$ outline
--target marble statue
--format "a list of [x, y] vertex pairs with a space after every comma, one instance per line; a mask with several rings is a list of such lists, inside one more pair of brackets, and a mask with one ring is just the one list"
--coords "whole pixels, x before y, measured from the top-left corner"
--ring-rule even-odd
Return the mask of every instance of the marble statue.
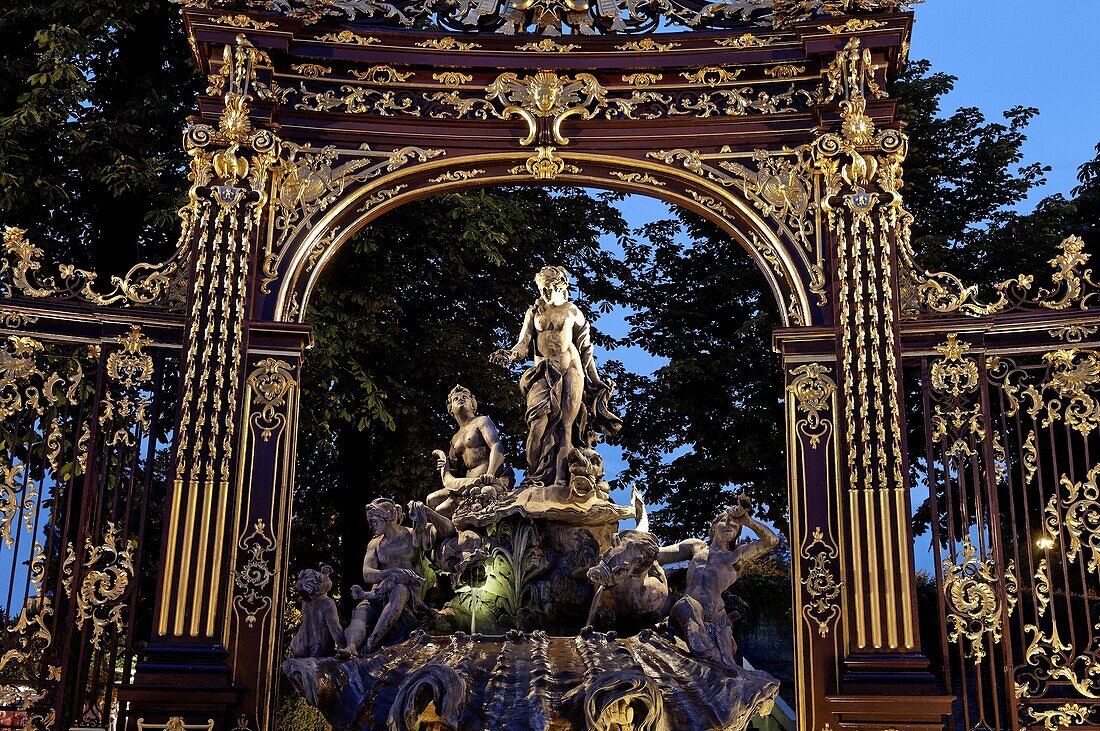
[[365, 554], [362, 571], [364, 580], [372, 588], [368, 591], [357, 585], [352, 587], [352, 596], [359, 602], [353, 612], [351, 621], [345, 632], [345, 644], [337, 654], [343, 657], [355, 657], [365, 639], [365, 649], [368, 653], [376, 651], [383, 643], [402, 639], [401, 635], [420, 624], [429, 611], [421, 599], [418, 590], [424, 583], [424, 578], [415, 570], [413, 562], [416, 549], [416, 537], [411, 529], [402, 525], [404, 512], [400, 506], [389, 500], [380, 498], [370, 502], [365, 511], [367, 520], [375, 535], [369, 543]]
[[515, 476], [511, 467], [506, 464], [504, 451], [496, 425], [489, 417], [477, 413], [478, 401], [468, 389], [457, 384], [447, 398], [448, 409], [460, 428], [452, 438], [448, 454], [438, 449], [435, 453], [443, 488], [428, 495], [426, 499], [427, 506], [447, 518], [451, 518], [462, 499], [473, 490], [484, 492], [486, 487], [495, 496], [514, 488]]
[[467, 569], [484, 563], [489, 558], [482, 537], [474, 531], [458, 529], [449, 518], [434, 510], [423, 503], [414, 501], [409, 504], [410, 519], [418, 547], [441, 569], [460, 577]]
[[289, 646], [289, 655], [296, 658], [321, 657], [332, 655], [336, 648], [345, 646], [345, 635], [341, 625], [335, 601], [328, 595], [332, 588], [331, 567], [323, 565], [320, 570], [306, 569], [300, 571], [294, 586], [302, 600], [301, 607], [302, 621]]
[[660, 547], [655, 536], [648, 532], [628, 529], [617, 534], [610, 549], [604, 552], [596, 566], [587, 571], [587, 577], [597, 588], [588, 617], [587, 624], [598, 629], [612, 629], [627, 633], [656, 625], [668, 615], [670, 601], [668, 582], [664, 571], [658, 562]]
[[569, 459], [575, 447], [591, 445], [590, 432], [613, 436], [621, 429], [621, 420], [608, 409], [614, 383], [603, 379], [598, 372], [593, 354], [590, 325], [584, 314], [570, 299], [570, 276], [562, 266], [547, 266], [534, 277], [540, 296], [526, 314], [518, 340], [512, 348], [495, 352], [490, 359], [497, 364], [524, 361], [533, 356], [534, 363], [522, 375], [520, 387], [525, 398], [527, 427], [525, 484], [564, 485], [569, 482]]
[[[737, 647], [732, 634], [732, 626], [721, 595], [737, 581], [746, 564], [769, 553], [780, 544], [779, 536], [769, 527], [752, 516], [748, 499], [742, 497], [737, 504], [718, 515], [712, 524], [709, 542], [696, 539], [689, 539], [673, 546], [661, 548], [658, 560], [662, 565], [687, 561], [687, 583], [684, 593], [673, 605], [670, 614], [670, 624], [682, 637], [695, 657], [729, 668], [738, 668], [735, 658]], [[759, 538], [745, 543], [738, 543], [744, 527], [749, 527]]]

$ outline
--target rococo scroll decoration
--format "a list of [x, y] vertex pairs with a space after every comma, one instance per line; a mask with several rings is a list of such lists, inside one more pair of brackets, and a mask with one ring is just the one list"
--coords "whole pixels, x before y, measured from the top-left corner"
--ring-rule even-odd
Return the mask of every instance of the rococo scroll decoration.
[[[995, 285], [996, 298], [988, 302], [981, 301], [977, 285], [967, 285], [956, 275], [946, 272], [928, 273], [917, 264], [914, 253], [908, 244], [901, 249], [903, 282], [903, 314], [909, 318], [960, 315], [978, 317], [1020, 310], [1065, 311], [1075, 309], [1086, 312], [1096, 304], [1100, 286], [1093, 278], [1092, 270], [1085, 268], [1091, 256], [1084, 251], [1084, 240], [1071, 235], [1058, 245], [1058, 254], [1049, 261], [1053, 271], [1051, 288], [1035, 288], [1035, 276], [1023, 274]], [[1074, 334], [1083, 339], [1082, 331], [1066, 327], [1057, 336], [1065, 335], [1071, 342]]]
[[239, 616], [243, 617], [246, 627], [253, 629], [271, 608], [271, 597], [267, 595], [267, 590], [276, 576], [272, 557], [277, 543], [263, 520], [257, 520], [251, 532], [240, 539], [237, 546], [243, 553], [244, 560], [234, 576], [235, 595], [233, 599], [233, 604]]
[[801, 552], [803, 558], [809, 561], [808, 575], [800, 581], [806, 590], [809, 600], [803, 607], [803, 613], [807, 620], [815, 625], [820, 638], [826, 638], [840, 615], [840, 608], [837, 601], [843, 588], [843, 582], [837, 578], [837, 572], [828, 566], [838, 558], [838, 551], [832, 543], [826, 541], [823, 530], [819, 527], [813, 530], [813, 539]]
[[91, 622], [92, 630], [91, 644], [97, 649], [102, 649], [110, 631], [121, 632], [125, 626], [123, 615], [125, 604], [120, 601], [126, 594], [134, 575], [133, 553], [137, 543], [120, 535], [120, 527], [108, 522], [102, 545], [94, 545], [89, 537], [85, 542], [86, 557], [80, 570], [82, 576], [77, 591], [77, 603], [76, 622], [78, 629], [83, 629], [86, 623]]
[[[944, 577], [943, 590], [946, 602], [947, 614], [948, 640], [953, 643], [966, 642], [964, 656], [973, 659], [975, 663], [981, 663], [987, 653], [985, 642], [987, 635], [995, 643], [1001, 640], [1004, 606], [1000, 598], [996, 563], [991, 559], [982, 561], [968, 536], [964, 541], [962, 563], [956, 564], [950, 560], [945, 560], [943, 564]], [[1013, 570], [1010, 562], [1005, 574]]]
[[77, 299], [96, 305], [156, 306], [177, 309], [184, 303], [183, 280], [188, 245], [187, 226], [180, 239], [176, 253], [168, 261], [158, 264], [139, 263], [130, 269], [125, 276], [111, 276], [112, 289], [105, 292], [95, 290], [97, 273], [68, 264], [58, 264], [56, 274], [43, 275], [43, 250], [28, 241], [24, 229], [9, 226], [3, 230], [3, 256], [0, 262], [0, 297], [7, 298], [15, 297]]
[[717, 154], [707, 154], [685, 149], [662, 150], [648, 153], [649, 157], [673, 166], [677, 165], [723, 187], [740, 191], [760, 213], [776, 223], [788, 238], [798, 243], [807, 256], [806, 266], [809, 274], [809, 290], [817, 296], [817, 304], [822, 307], [828, 303], [821, 238], [815, 235], [816, 217], [816, 190], [809, 164], [810, 147], [776, 152], [758, 150], [749, 157], [733, 153], [729, 147], [723, 147]]
[[[440, 30], [494, 32], [508, 34], [531, 32], [555, 37], [567, 32], [581, 35], [647, 33], [663, 28], [712, 28], [747, 22], [779, 28], [814, 17], [840, 16], [858, 13], [896, 12], [916, 4], [922, 0], [732, 0], [728, 2], [707, 4], [690, 0], [497, 0], [479, 3], [454, 3], [441, 0], [250, 0], [248, 8], [281, 13], [301, 20], [308, 24], [328, 20], [359, 20], [402, 27], [434, 27]], [[239, 6], [241, 0], [173, 0], [186, 7], [209, 9]], [[232, 23], [257, 22], [244, 15], [245, 20]]]
[[282, 360], [271, 358], [266, 358], [258, 362], [248, 377], [247, 382], [253, 394], [253, 404], [261, 409], [258, 413], [253, 415], [252, 420], [255, 425], [260, 428], [261, 438], [268, 441], [274, 433], [280, 432], [287, 422], [286, 414], [278, 412], [287, 404], [289, 395], [296, 387], [292, 365]]
[[1073, 482], [1068, 476], [1063, 475], [1059, 484], [1067, 492], [1060, 502], [1057, 495], [1052, 495], [1045, 508], [1046, 524], [1051, 536], [1057, 537], [1063, 528], [1069, 540], [1066, 549], [1066, 559], [1073, 563], [1087, 546], [1089, 553], [1087, 571], [1100, 573], [1100, 487], [1097, 482], [1100, 477], [1100, 464], [1090, 470], [1084, 481]]
[[790, 372], [793, 378], [787, 390], [794, 396], [798, 412], [805, 415], [798, 423], [797, 427], [800, 433], [809, 439], [811, 447], [816, 449], [823, 438], [828, 436], [832, 428], [831, 416], [833, 401], [836, 391], [836, 384], [829, 375], [830, 370], [822, 364], [810, 363], [796, 368]]

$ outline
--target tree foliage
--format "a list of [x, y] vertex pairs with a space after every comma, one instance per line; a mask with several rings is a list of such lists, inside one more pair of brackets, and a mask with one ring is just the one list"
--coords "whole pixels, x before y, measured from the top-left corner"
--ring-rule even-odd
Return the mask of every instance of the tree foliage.
[[178, 8], [161, 0], [10, 0], [0, 11], [0, 44], [4, 49], [4, 74], [0, 75], [0, 208], [6, 221], [28, 229], [36, 240], [46, 242], [56, 256], [115, 273], [140, 260], [160, 261], [175, 248], [179, 224], [175, 213], [186, 193], [185, 159], [180, 136], [187, 114], [193, 109], [200, 76], [189, 56]]

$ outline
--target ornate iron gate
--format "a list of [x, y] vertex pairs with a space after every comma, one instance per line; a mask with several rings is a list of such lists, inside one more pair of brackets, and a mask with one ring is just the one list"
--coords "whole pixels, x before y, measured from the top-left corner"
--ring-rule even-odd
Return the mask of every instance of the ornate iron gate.
[[118, 713], [117, 688], [132, 676], [141, 648], [150, 638], [149, 614], [140, 610], [155, 597], [162, 510], [167, 493], [168, 449], [173, 437], [179, 375], [178, 322], [158, 311], [92, 314], [87, 305], [104, 306], [142, 299], [122, 287], [107, 295], [96, 294], [89, 273], [63, 270], [51, 278], [41, 272], [41, 252], [25, 240], [21, 231], [9, 228], [4, 233], [2, 280], [4, 338], [0, 345], [0, 572], [4, 579], [0, 592], [0, 705], [13, 727], [103, 726]]
[[[1030, 275], [1000, 285], [1000, 297], [991, 305], [978, 304], [957, 285], [945, 299], [925, 298], [947, 313], [926, 312], [923, 319], [947, 334], [941, 343], [913, 327], [913, 383], [919, 385], [924, 427], [910, 447], [919, 481], [929, 486], [929, 499], [917, 518], [928, 521], [938, 598], [944, 684], [958, 695], [953, 722], [958, 729], [1057, 728], [1098, 724], [1097, 701], [1100, 696], [1097, 626], [1100, 616], [1100, 546], [1100, 441], [1100, 355], [1095, 337], [1100, 318], [1088, 312], [1097, 292], [1081, 239], [1069, 238], [1054, 259], [1053, 288], [1034, 291]], [[976, 318], [970, 323], [936, 321], [936, 315], [970, 311]]]

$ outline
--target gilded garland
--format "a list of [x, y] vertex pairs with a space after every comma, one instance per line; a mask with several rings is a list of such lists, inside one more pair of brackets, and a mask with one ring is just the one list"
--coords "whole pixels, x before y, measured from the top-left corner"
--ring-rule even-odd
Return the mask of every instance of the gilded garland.
[[[201, 9], [244, 8], [280, 13], [307, 23], [355, 21], [411, 28], [433, 28], [446, 31], [511, 34], [528, 33], [556, 36], [566, 33], [586, 35], [601, 34], [640, 34], [668, 28], [691, 29], [723, 28], [745, 23], [780, 28], [817, 17], [824, 18], [864, 13], [899, 12], [923, 0], [730, 0], [720, 3], [707, 3], [694, 0], [492, 0], [485, 2], [434, 0], [238, 0], [172, 0], [185, 7]], [[220, 22], [237, 27], [257, 27], [268, 21], [228, 13]]]

